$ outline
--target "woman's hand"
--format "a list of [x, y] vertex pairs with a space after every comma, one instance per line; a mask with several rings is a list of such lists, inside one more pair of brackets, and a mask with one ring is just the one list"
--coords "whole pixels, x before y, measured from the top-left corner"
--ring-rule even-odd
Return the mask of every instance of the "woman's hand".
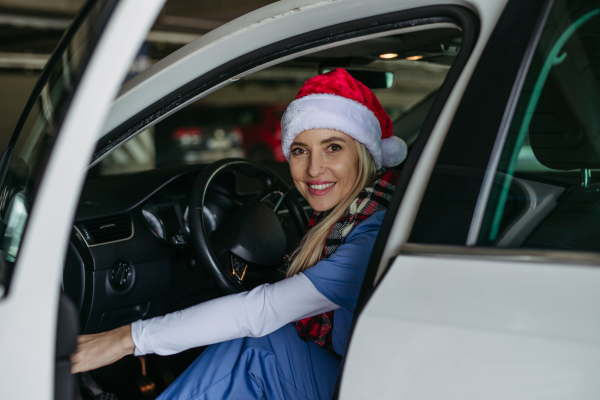
[[72, 368], [71, 373], [77, 373], [95, 369], [112, 363], [129, 354], [133, 354], [135, 347], [131, 334], [131, 326], [127, 325], [116, 329], [98, 334], [84, 335], [78, 337], [78, 346], [76, 352], [71, 356]]

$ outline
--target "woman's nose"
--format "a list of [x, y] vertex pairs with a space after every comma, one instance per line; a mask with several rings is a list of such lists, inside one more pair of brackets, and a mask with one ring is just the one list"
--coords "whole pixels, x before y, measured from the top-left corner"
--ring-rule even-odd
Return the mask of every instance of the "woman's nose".
[[324, 172], [325, 168], [324, 167], [323, 159], [317, 155], [311, 155], [310, 158], [308, 169], [308, 174], [311, 176], [317, 176]]

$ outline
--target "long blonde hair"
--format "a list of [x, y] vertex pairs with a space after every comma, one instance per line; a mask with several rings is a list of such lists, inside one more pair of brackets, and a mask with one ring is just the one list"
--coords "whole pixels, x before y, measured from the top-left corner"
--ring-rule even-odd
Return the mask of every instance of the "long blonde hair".
[[354, 200], [363, 189], [374, 181], [376, 176], [376, 172], [375, 163], [370, 153], [363, 144], [355, 140], [358, 153], [358, 175], [353, 187], [337, 206], [330, 210], [325, 212], [325, 217], [307, 233], [298, 247], [294, 250], [290, 256], [291, 260], [285, 276], [290, 277], [309, 268], [318, 262], [326, 241], [334, 224], [341, 218]]

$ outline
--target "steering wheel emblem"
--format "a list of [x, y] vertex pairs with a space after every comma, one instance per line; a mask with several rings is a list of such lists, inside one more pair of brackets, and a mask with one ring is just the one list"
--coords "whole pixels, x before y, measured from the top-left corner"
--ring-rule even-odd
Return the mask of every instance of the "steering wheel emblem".
[[233, 275], [237, 278], [241, 284], [245, 276], [248, 265], [248, 264], [238, 259], [232, 255], [231, 256], [231, 263]]
[[262, 202], [269, 206], [273, 211], [273, 212], [277, 212], [285, 197], [287, 193], [284, 193], [280, 191], [274, 191], [269, 193], [260, 200]]

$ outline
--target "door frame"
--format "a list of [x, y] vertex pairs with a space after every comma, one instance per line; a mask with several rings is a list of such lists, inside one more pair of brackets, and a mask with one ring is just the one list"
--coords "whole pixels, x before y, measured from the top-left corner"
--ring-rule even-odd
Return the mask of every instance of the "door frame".
[[87, 167], [111, 103], [150, 28], [162, 7], [164, 0], [120, 0], [107, 21], [85, 69], [59, 130], [39, 184], [16, 263], [9, 293], [0, 302], [0, 381], [1, 398], [14, 399], [50, 399], [54, 397], [54, 372], [58, 305], [65, 256], [77, 204]]

